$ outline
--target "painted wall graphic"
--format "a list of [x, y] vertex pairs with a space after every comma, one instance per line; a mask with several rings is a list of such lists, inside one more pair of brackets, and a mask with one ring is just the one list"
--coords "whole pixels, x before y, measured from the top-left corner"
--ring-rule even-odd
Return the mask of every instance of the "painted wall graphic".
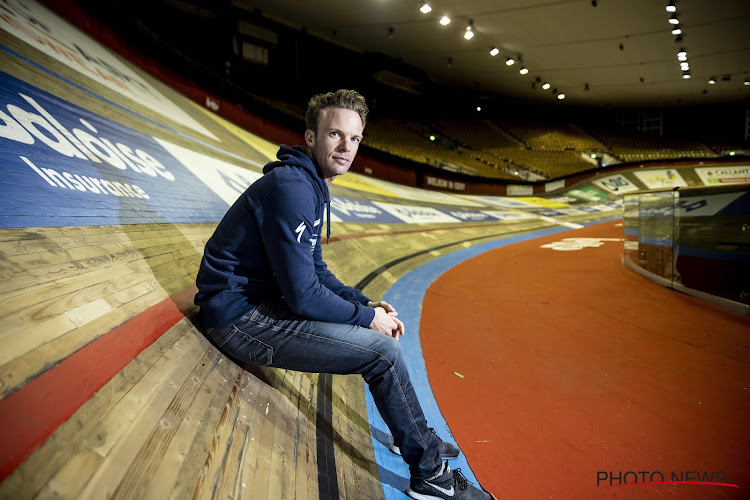
[[81, 74], [117, 92], [126, 98], [139, 103], [214, 140], [219, 139], [188, 114], [172, 102], [95, 40], [63, 20], [49, 10], [32, 0], [3, 0], [0, 4], [0, 28]]
[[[242, 192], [262, 175], [259, 163], [247, 161], [252, 168], [244, 168], [123, 126], [41, 90], [0, 71], [0, 186], [4, 195], [0, 204], [0, 227], [29, 227], [119, 224], [218, 222]], [[394, 223], [507, 221], [542, 216], [553, 216], [588, 213], [617, 207], [613, 204], [596, 207], [569, 207], [562, 203], [532, 197], [521, 200], [496, 197], [460, 197], [422, 190], [422, 198], [445, 205], [448, 200], [456, 209], [426, 207], [371, 201], [333, 194], [331, 209], [333, 221]], [[416, 200], [418, 190], [367, 179], [366, 189]], [[482, 210], [487, 204], [516, 210]]]
[[120, 125], [36, 88], [0, 71], [0, 158], [2, 173], [0, 184], [4, 196], [0, 208], [0, 227], [124, 224], [156, 222], [201, 222], [218, 220], [227, 209], [227, 203], [211, 191], [205, 189], [205, 184], [152, 137]]

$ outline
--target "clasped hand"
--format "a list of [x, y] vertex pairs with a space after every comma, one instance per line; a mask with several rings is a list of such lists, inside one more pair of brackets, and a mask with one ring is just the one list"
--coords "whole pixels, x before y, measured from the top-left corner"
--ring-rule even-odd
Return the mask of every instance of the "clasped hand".
[[399, 335], [403, 335], [405, 331], [404, 323], [395, 316], [399, 315], [393, 306], [383, 301], [378, 302], [368, 302], [368, 306], [375, 308], [375, 316], [369, 328], [398, 339]]

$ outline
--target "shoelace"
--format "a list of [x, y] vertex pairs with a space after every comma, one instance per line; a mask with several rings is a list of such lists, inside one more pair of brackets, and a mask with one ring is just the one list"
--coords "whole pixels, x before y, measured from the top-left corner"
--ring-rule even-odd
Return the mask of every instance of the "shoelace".
[[452, 470], [453, 474], [454, 482], [459, 490], [466, 490], [468, 482], [461, 472], [461, 468], [457, 468]]

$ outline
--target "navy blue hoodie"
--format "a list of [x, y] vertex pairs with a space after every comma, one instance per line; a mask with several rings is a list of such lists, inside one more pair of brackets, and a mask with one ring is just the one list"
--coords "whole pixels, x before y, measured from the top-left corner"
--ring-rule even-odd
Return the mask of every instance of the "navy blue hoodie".
[[195, 304], [201, 307], [201, 321], [205, 328], [226, 326], [267, 300], [283, 299], [294, 313], [312, 320], [369, 326], [374, 317], [374, 309], [366, 305], [370, 300], [358, 290], [344, 285], [330, 272], [322, 258], [321, 235], [325, 208], [329, 201], [328, 187], [312, 160], [298, 145], [292, 148], [282, 145], [277, 155], [279, 160], [268, 164], [263, 169], [264, 175], [247, 189], [227, 212], [206, 245], [196, 283], [199, 291], [195, 297]]

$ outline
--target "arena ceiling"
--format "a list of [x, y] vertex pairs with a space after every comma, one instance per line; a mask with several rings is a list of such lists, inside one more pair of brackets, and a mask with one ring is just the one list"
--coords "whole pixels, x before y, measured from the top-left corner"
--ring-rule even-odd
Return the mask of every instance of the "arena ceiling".
[[[565, 93], [565, 103], [598, 106], [672, 106], [716, 103], [750, 99], [750, 0], [678, 0], [674, 2], [683, 40], [677, 41], [669, 21], [668, 0], [427, 0], [433, 11], [426, 14], [420, 13], [421, 0], [234, 0], [233, 4], [251, 11], [260, 10], [264, 16], [360, 52], [379, 52], [424, 70], [434, 81], [444, 84], [456, 84], [481, 91], [528, 99], [557, 101], [557, 94]], [[682, 48], [686, 49], [690, 78], [684, 80], [677, 54]], [[467, 41], [463, 36], [470, 21], [475, 36]], [[444, 14], [452, 20], [444, 27], [438, 22]], [[522, 60], [511, 66], [505, 65], [508, 57]], [[518, 72], [522, 65], [530, 71], [525, 76]], [[494, 57], [489, 52], [495, 46], [500, 52]], [[549, 90], [542, 89], [543, 82], [550, 82]], [[341, 70], [346, 72], [346, 61], [341, 61]]]

